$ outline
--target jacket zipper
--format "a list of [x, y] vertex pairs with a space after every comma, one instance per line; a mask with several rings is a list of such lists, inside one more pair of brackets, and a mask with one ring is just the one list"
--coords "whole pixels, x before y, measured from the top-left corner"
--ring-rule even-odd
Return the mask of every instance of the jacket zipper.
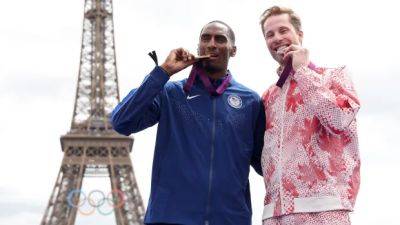
[[216, 122], [216, 99], [217, 98], [213, 97], [213, 122], [212, 131], [211, 144], [210, 163], [209, 179], [208, 194], [207, 204], [206, 211], [206, 216], [205, 225], [209, 225], [209, 218], [211, 199], [211, 192], [212, 184], [213, 168], [213, 164], [215, 145], [214, 147], [215, 142], [215, 138]]
[[[284, 91], [283, 98], [284, 98], [282, 102], [283, 102], [281, 114], [281, 124], [280, 139], [279, 158], [278, 168], [279, 172], [279, 189], [280, 193], [279, 194], [281, 209], [280, 209], [282, 213], [283, 200], [282, 193], [284, 193], [282, 183], [282, 155], [283, 143], [284, 125], [285, 106], [286, 106], [287, 93], [289, 89], [287, 85], [286, 86], [286, 90]], [[282, 89], [285, 88], [285, 85], [284, 85]]]

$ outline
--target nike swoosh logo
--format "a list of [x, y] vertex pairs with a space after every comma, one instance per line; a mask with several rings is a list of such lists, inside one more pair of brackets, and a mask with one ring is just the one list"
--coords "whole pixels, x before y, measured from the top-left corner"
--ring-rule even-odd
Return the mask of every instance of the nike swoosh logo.
[[201, 96], [199, 95], [196, 95], [192, 96], [187, 96], [187, 100], [188, 100]]

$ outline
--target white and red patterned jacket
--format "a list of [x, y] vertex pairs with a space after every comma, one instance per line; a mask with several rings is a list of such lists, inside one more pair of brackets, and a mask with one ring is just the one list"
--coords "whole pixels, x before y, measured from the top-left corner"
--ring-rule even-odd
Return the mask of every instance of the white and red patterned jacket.
[[352, 83], [344, 67], [332, 69], [317, 68], [310, 63], [310, 67], [302, 67], [290, 75], [282, 88], [273, 85], [264, 93], [263, 98], [266, 114], [266, 128], [262, 158], [262, 165], [266, 191], [264, 205], [263, 219], [300, 212], [319, 212], [333, 210], [353, 210], [360, 183], [360, 162], [356, 123], [355, 117], [360, 105]]

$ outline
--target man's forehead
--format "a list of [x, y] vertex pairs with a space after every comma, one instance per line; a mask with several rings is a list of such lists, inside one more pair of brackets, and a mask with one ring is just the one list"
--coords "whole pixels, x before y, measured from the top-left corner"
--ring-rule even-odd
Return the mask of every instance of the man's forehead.
[[215, 23], [211, 23], [204, 26], [201, 32], [201, 35], [208, 34], [217, 34], [221, 35], [228, 36], [228, 28], [224, 25], [220, 23], [214, 22]]
[[264, 28], [265, 32], [269, 31], [270, 30], [284, 26], [286, 27], [291, 25], [289, 15], [285, 13], [285, 14], [274, 15], [267, 18], [264, 23]]

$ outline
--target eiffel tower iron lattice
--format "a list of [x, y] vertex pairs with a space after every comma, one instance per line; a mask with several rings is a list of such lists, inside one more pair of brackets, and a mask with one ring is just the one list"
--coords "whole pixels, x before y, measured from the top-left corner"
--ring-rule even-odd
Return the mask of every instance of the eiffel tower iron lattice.
[[40, 225], [73, 225], [75, 221], [81, 196], [80, 192], [84, 177], [98, 175], [105, 175], [111, 179], [111, 198], [117, 225], [142, 225], [145, 210], [134, 174], [131, 160], [129, 154], [132, 148], [133, 142], [132, 138], [117, 134], [111, 127], [108, 117], [112, 110], [119, 101], [119, 94], [115, 56], [113, 18], [112, 0], [85, 0], [83, 26], [81, 57], [71, 129], [66, 135], [61, 136], [61, 144], [64, 155], [57, 179]]

